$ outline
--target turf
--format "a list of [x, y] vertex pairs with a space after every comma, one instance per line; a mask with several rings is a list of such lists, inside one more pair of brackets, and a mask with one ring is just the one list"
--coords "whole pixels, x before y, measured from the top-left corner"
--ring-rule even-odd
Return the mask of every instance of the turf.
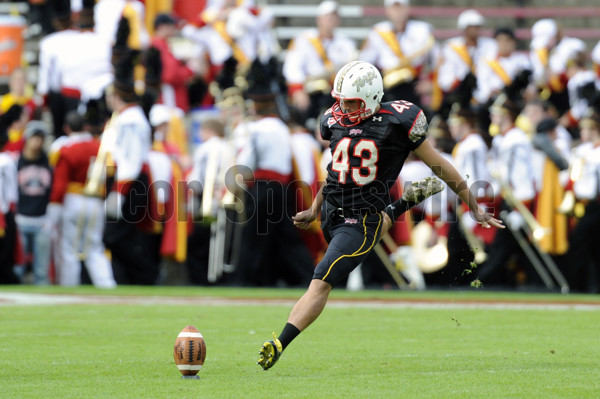
[[[600, 391], [598, 329], [600, 314], [597, 310], [527, 310], [452, 308], [400, 309], [379, 307], [374, 303], [365, 307], [328, 307], [320, 319], [294, 341], [274, 368], [265, 372], [255, 364], [261, 343], [282, 328], [290, 305], [106, 305], [0, 306], [0, 397], [17, 398], [357, 398], [594, 398]], [[41, 289], [19, 287], [19, 291], [108, 295], [204, 295], [212, 297], [296, 298], [301, 291], [171, 288], [120, 288], [107, 294], [87, 287], [75, 289]], [[173, 360], [172, 347], [178, 332], [188, 324], [193, 324], [203, 333], [207, 344], [207, 360], [198, 380], [182, 380]], [[513, 295], [476, 292], [432, 293], [367, 292], [356, 294], [336, 293], [342, 299], [369, 298], [459, 301], [510, 301]], [[566, 297], [519, 294], [520, 299], [534, 302], [553, 302]], [[598, 302], [598, 297], [571, 296], [565, 298], [578, 302]], [[1, 291], [15, 291], [4, 286]]]

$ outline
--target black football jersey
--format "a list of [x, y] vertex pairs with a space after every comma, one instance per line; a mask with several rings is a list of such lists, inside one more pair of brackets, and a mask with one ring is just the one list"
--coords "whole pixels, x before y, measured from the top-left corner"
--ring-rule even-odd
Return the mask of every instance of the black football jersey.
[[321, 135], [324, 140], [329, 140], [332, 154], [332, 162], [327, 166], [328, 173], [323, 193], [324, 199], [337, 207], [356, 210], [382, 211], [391, 201], [389, 191], [395, 182], [410, 151], [414, 150], [425, 140], [428, 126], [426, 118], [419, 107], [407, 101], [401, 100], [383, 103], [378, 113], [352, 127], [344, 127], [338, 124], [333, 117], [330, 109], [323, 116], [321, 123]]

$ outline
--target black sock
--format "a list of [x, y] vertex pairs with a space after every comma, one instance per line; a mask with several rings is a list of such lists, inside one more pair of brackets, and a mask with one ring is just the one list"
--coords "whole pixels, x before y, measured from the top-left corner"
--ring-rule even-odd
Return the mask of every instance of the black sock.
[[296, 327], [290, 323], [286, 323], [283, 330], [282, 331], [278, 338], [282, 344], [282, 348], [285, 349], [289, 344], [294, 339], [299, 335], [301, 331]]

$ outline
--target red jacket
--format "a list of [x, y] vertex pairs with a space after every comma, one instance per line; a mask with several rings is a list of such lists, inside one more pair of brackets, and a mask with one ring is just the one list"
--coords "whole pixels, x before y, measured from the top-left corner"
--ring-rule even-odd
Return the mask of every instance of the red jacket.
[[[185, 112], [189, 112], [189, 101], [187, 89], [187, 81], [194, 75], [193, 71], [180, 61], [173, 56], [166, 40], [159, 38], [153, 38], [151, 44], [160, 51], [162, 64], [161, 83], [171, 86], [174, 92], [176, 106]], [[164, 103], [166, 99], [162, 98], [165, 94], [163, 90], [160, 101]]]

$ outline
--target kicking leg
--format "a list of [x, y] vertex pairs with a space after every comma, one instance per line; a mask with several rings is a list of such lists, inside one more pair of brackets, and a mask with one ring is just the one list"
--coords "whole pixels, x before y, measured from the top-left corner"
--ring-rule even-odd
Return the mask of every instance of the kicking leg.
[[273, 339], [265, 342], [259, 352], [260, 357], [257, 363], [266, 370], [272, 367], [276, 362], [285, 348], [296, 336], [313, 322], [321, 313], [324, 308], [332, 288], [330, 284], [322, 280], [314, 279], [306, 292], [298, 301], [294, 306], [290, 314], [287, 322], [278, 339], [274, 333]]

